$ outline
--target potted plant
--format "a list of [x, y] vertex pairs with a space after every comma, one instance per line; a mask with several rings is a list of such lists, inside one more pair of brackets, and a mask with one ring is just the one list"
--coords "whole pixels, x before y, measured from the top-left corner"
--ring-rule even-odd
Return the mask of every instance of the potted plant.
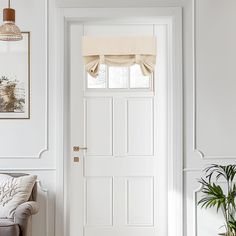
[[[202, 186], [203, 197], [199, 200], [198, 205], [201, 205], [202, 208], [210, 208], [215, 207], [218, 213], [220, 209], [223, 214], [225, 223], [224, 224], [226, 230], [226, 234], [220, 234], [218, 235], [231, 236], [236, 236], [236, 207], [235, 203], [236, 191], [236, 185], [234, 182], [236, 174], [236, 165], [228, 165], [226, 166], [213, 164], [204, 169], [205, 177], [200, 179], [199, 182]], [[226, 188], [222, 188], [222, 186], [220, 186], [220, 182], [226, 184]]]

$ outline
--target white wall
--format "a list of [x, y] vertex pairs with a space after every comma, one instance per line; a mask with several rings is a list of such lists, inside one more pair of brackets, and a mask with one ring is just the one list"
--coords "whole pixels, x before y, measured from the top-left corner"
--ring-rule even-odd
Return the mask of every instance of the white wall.
[[[56, 139], [55, 120], [55, 95], [54, 90], [55, 86], [54, 73], [54, 66], [52, 62], [52, 58], [50, 53], [53, 49], [51, 42], [49, 45], [47, 38], [52, 36], [51, 32], [48, 36], [48, 26], [52, 29], [48, 21], [48, 10], [53, 14], [52, 7], [53, 1], [41, 0], [24, 0], [20, 1], [12, 1], [12, 7], [16, 9], [16, 21], [22, 31], [30, 31], [31, 35], [31, 118], [28, 120], [0, 120], [0, 172], [15, 172], [35, 174], [38, 176], [39, 184], [38, 193], [39, 191], [38, 201], [40, 205], [40, 211], [33, 219], [33, 236], [54, 236], [55, 207], [56, 175], [56, 166], [55, 143]], [[0, 1], [0, 9], [7, 7], [7, 1]], [[0, 17], [2, 20], [2, 11], [1, 9]], [[48, 51], [48, 45], [51, 50]]]
[[[185, 174], [185, 225], [186, 235], [195, 235], [200, 236], [215, 235], [219, 232], [219, 228], [223, 223], [222, 218], [216, 215], [215, 210], [209, 211], [202, 210], [195, 205], [200, 195], [199, 190], [199, 185], [196, 180], [201, 174], [201, 170], [206, 165], [212, 163], [219, 163], [226, 164], [235, 162], [236, 154], [235, 144], [236, 132], [236, 124], [235, 126], [236, 115], [234, 104], [236, 100], [235, 88], [236, 84], [235, 77], [236, 74], [234, 62], [234, 57], [236, 48], [234, 43], [236, 35], [235, 27], [236, 17], [234, 13], [236, 9], [236, 2], [232, 0], [223, 1], [217, 0], [196, 0], [194, 9], [195, 15], [195, 31], [193, 35], [192, 30], [192, 16], [193, 12], [191, 8], [186, 8], [185, 15], [185, 77], [184, 75], [185, 91], [185, 164], [184, 168]], [[195, 63], [192, 59], [194, 46], [195, 48]]]
[[[236, 151], [234, 143], [236, 134], [234, 102], [236, 98], [235, 88], [236, 84], [234, 80], [235, 72], [234, 67], [235, 43], [236, 33], [235, 29], [236, 15], [236, 2], [232, 0], [197, 0], [195, 9], [196, 15], [196, 43], [196, 64], [193, 59], [194, 46], [193, 35], [193, 0], [121, 0], [117, 1], [99, 0], [57, 0], [59, 7], [133, 7], [166, 6], [183, 6], [184, 22], [184, 167], [185, 197], [184, 201], [185, 207], [185, 236], [203, 236], [216, 235], [221, 222], [212, 212], [201, 211], [196, 206], [199, 185], [196, 180], [200, 175], [202, 168], [209, 163], [230, 163], [236, 160]], [[47, 235], [45, 232], [41, 232], [37, 227], [41, 229], [48, 225], [48, 235], [53, 235], [54, 210], [53, 205], [54, 200], [56, 171], [55, 138], [55, 114], [54, 110], [55, 86], [53, 71], [49, 71], [49, 88], [48, 101], [44, 100], [40, 106], [44, 110], [39, 121], [45, 128], [40, 137], [40, 141], [46, 141], [48, 136], [48, 149], [43, 152], [40, 158], [25, 159], [23, 155], [15, 156], [12, 161], [3, 156], [0, 149], [0, 170], [37, 173], [44, 189], [48, 189], [48, 196], [44, 190], [41, 194], [41, 213], [34, 219], [38, 221], [35, 227], [35, 235]], [[32, 79], [35, 83], [32, 95], [34, 99], [41, 98], [45, 99], [46, 94], [42, 86], [37, 86], [41, 83], [45, 85], [47, 78], [40, 73], [35, 71], [45, 65], [45, 61], [36, 58], [37, 46], [42, 46], [42, 38], [39, 33], [44, 30], [43, 21], [37, 19], [42, 19], [45, 13], [45, 9], [42, 5], [32, 14], [31, 9], [45, 1], [22, 0], [13, 2], [17, 9], [18, 24], [27, 30], [31, 30], [36, 35], [32, 38], [33, 56], [34, 63], [32, 70]], [[19, 139], [26, 154], [33, 154], [28, 152], [34, 141], [21, 133], [14, 133]], [[0, 121], [0, 131], [2, 125], [11, 127], [13, 123], [17, 130], [22, 124], [17, 121]], [[9, 156], [14, 146], [10, 139], [6, 139], [4, 144], [9, 148]], [[35, 122], [30, 133], [37, 133], [38, 126]], [[36, 101], [33, 105], [32, 113], [37, 112]], [[45, 116], [49, 126], [41, 123]], [[193, 76], [194, 68], [196, 69], [196, 77]], [[43, 148], [39, 144], [38, 151]], [[53, 39], [50, 35], [50, 43]], [[52, 8], [50, 14], [54, 13]], [[48, 106], [48, 117], [47, 114], [47, 104]]]
[[[219, 217], [215, 215], [214, 211], [202, 211], [196, 206], [196, 202], [199, 196], [199, 185], [196, 179], [200, 177], [202, 168], [207, 164], [212, 163], [231, 163], [235, 161], [236, 157], [235, 141], [236, 135], [236, 113], [234, 108], [236, 99], [236, 93], [234, 92], [236, 87], [234, 58], [236, 49], [235, 45], [236, 3], [234, 0], [196, 0], [196, 6], [194, 7], [194, 0], [168, 0], [164, 1], [158, 0], [121, 0], [117, 1], [99, 0], [57, 0], [58, 6], [63, 7], [139, 7], [162, 6], [182, 6], [184, 20], [183, 24], [184, 28], [184, 132], [184, 184], [185, 188], [184, 195], [184, 207], [185, 222], [184, 227], [186, 236], [202, 236], [217, 235], [218, 229], [222, 223]], [[196, 48], [196, 61], [194, 61], [194, 48]], [[195, 19], [193, 19], [195, 11]]]

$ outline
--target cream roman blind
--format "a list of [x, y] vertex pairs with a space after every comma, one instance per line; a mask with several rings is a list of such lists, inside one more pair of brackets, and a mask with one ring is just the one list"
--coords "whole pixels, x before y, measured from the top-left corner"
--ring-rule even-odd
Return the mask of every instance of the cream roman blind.
[[141, 68], [143, 75], [150, 75], [154, 71], [156, 60], [156, 37], [100, 37], [84, 36], [83, 39], [83, 55], [86, 69], [89, 74], [94, 77], [97, 77], [99, 72], [100, 64], [105, 64], [109, 66], [130, 66], [134, 64], [139, 64]]

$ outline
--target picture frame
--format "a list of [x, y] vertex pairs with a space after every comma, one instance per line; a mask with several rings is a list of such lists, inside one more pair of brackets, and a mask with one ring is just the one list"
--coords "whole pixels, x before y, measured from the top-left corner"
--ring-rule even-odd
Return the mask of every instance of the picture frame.
[[19, 41], [10, 42], [0, 41], [0, 104], [0, 119], [30, 119], [30, 81], [30, 42], [30, 32], [22, 32], [23, 40]]

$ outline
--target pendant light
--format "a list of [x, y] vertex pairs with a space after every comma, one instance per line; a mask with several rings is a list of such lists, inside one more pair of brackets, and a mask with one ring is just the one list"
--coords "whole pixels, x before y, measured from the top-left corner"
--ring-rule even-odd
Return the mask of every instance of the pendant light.
[[15, 10], [11, 8], [10, 4], [10, 0], [8, 0], [8, 8], [3, 9], [3, 24], [4, 25], [0, 26], [0, 40], [3, 41], [18, 41], [23, 39], [20, 29], [15, 25]]

